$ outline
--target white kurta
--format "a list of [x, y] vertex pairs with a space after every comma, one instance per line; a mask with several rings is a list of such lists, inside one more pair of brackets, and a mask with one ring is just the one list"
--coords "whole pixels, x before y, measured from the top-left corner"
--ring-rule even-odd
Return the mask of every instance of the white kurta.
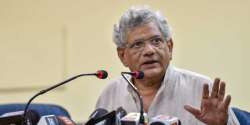
[[[211, 90], [212, 84], [211, 80], [208, 77], [192, 72], [186, 70], [180, 69], [170, 66], [169, 66], [167, 70], [163, 81], [160, 88], [157, 93], [152, 102], [148, 110], [147, 114], [149, 118], [156, 116], [161, 114], [166, 115], [178, 117], [181, 121], [183, 125], [204, 125], [192, 115], [184, 109], [184, 105], [188, 104], [193, 106], [199, 108], [202, 96], [203, 85], [206, 83], [209, 84]], [[135, 93], [132, 90], [126, 81], [121, 77], [110, 83], [105, 89], [100, 96], [96, 105], [96, 108], [104, 108], [110, 111], [115, 110], [119, 107], [123, 108], [128, 112], [139, 112], [140, 110], [139, 100]], [[228, 125], [239, 125], [238, 121], [231, 109], [229, 109], [229, 116]]]

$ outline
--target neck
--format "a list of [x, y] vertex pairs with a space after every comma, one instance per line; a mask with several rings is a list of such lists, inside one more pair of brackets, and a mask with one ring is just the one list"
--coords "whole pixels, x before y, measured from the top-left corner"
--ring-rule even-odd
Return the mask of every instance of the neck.
[[144, 79], [143, 80], [139, 80], [135, 79], [136, 80], [133, 80], [135, 86], [137, 87], [138, 91], [142, 97], [144, 110], [146, 112], [148, 112], [148, 110], [154, 98], [157, 93], [157, 92], [161, 85], [161, 81], [163, 80], [152, 81]]
[[161, 85], [162, 79], [163, 79], [162, 77], [158, 79], [146, 79], [146, 78], [142, 80], [135, 79], [133, 80], [134, 84], [137, 88], [139, 92], [142, 96], [148, 96], [153, 95], [157, 92]]

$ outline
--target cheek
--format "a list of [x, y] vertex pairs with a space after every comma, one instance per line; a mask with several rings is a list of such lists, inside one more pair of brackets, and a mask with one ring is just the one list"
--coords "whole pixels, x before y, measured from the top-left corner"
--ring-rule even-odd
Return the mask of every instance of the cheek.
[[172, 58], [171, 54], [167, 48], [165, 49], [164, 50], [159, 52], [160, 57], [164, 63], [168, 63], [171, 59]]
[[140, 60], [140, 56], [138, 55], [130, 55], [130, 57], [128, 59], [129, 63], [128, 61], [129, 65], [129, 67], [134, 68], [132, 69], [137, 69], [139, 65]]

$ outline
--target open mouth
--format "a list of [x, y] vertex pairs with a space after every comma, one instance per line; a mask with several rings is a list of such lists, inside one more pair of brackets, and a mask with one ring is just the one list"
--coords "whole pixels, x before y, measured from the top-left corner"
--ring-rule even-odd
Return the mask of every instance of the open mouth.
[[148, 65], [153, 64], [158, 62], [153, 60], [151, 61], [147, 61], [142, 64], [144, 65]]

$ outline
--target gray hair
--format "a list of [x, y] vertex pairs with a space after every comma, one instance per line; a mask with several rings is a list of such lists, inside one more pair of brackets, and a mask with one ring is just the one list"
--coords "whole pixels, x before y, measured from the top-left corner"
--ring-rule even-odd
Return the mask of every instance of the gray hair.
[[141, 7], [132, 7], [127, 10], [122, 16], [120, 19], [119, 24], [115, 24], [114, 26], [113, 33], [113, 40], [116, 45], [118, 48], [122, 48], [126, 45], [127, 41], [127, 32], [133, 28], [137, 26], [151, 22], [155, 22], [161, 32], [163, 36], [164, 40], [168, 41], [171, 37], [171, 28], [167, 22], [167, 21], [163, 15], [158, 11], [155, 12], [150, 9], [148, 8], [150, 7], [143, 6]]

